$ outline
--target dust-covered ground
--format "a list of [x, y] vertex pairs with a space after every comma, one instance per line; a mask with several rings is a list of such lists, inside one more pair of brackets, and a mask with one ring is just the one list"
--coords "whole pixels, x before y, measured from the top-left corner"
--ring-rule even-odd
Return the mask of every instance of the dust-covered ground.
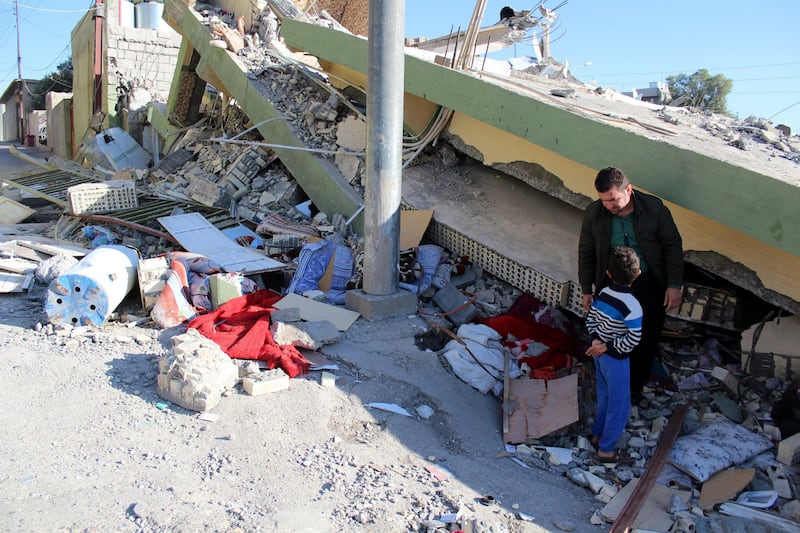
[[[195, 413], [164, 402], [156, 395], [157, 358], [169, 350], [169, 338], [183, 329], [164, 331], [112, 322], [99, 329], [36, 328], [45, 322], [41, 287], [28, 294], [0, 295], [0, 526], [1, 531], [425, 531], [445, 514], [462, 512], [460, 526], [474, 524], [473, 531], [601, 531], [588, 520], [601, 505], [586, 488], [578, 487], [557, 472], [525, 467], [503, 455], [500, 400], [481, 394], [448, 372], [434, 352], [417, 349], [413, 336], [429, 328], [418, 316], [375, 322], [358, 319], [339, 342], [322, 350], [338, 366], [336, 387], [321, 387], [319, 372], [291, 380], [289, 389], [253, 398], [238, 389], [216, 407], [217, 421], [204, 421]], [[372, 402], [396, 403], [412, 412], [410, 418], [365, 406]], [[419, 405], [432, 407], [434, 414], [426, 420], [415, 412]], [[494, 496], [496, 505], [481, 505], [481, 495]], [[533, 522], [520, 519], [518, 513], [534, 517]]]

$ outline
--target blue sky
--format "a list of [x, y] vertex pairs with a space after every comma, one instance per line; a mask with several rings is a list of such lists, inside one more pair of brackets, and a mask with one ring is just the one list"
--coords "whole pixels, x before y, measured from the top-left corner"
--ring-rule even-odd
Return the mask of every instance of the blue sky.
[[[767, 0], [757, 3], [734, 0], [673, 0], [669, 2], [646, 2], [627, 0], [569, 0], [556, 12], [560, 15], [554, 29], [551, 51], [556, 60], [571, 62], [575, 75], [584, 81], [596, 80], [600, 85], [620, 90], [629, 90], [675, 74], [691, 74], [702, 67], [733, 80], [733, 89], [728, 98], [728, 110], [742, 118], [753, 115], [789, 125], [795, 133], [800, 133], [800, 32], [797, 27], [800, 16], [800, 0]], [[20, 0], [20, 45], [24, 78], [38, 79], [45, 76], [70, 55], [70, 32], [86, 10], [95, 4], [93, 0]], [[452, 28], [466, 28], [475, 5], [471, 0], [406, 0], [405, 35], [434, 37], [448, 34]], [[13, 0], [0, 0], [0, 92], [17, 77], [17, 39]], [[482, 25], [495, 23], [503, 6], [508, 5], [518, 10], [534, 7], [538, 2], [488, 1]], [[532, 47], [517, 44], [516, 56], [532, 55]], [[545, 5], [554, 8], [562, 0], [546, 0]], [[511, 48], [504, 56], [514, 55]]]
[[[800, 0], [763, 0], [759, 2], [732, 0], [672, 0], [665, 2], [649, 2], [625, 0], [568, 0], [567, 4], [557, 10], [559, 16], [552, 36], [551, 55], [560, 61], [569, 61], [575, 75], [584, 82], [595, 80], [602, 86], [627, 91], [676, 74], [691, 74], [702, 68], [733, 80], [733, 88], [727, 99], [728, 110], [741, 118], [754, 115], [789, 125], [794, 133], [800, 132]], [[448, 34], [452, 28], [468, 26], [475, 3], [467, 0], [406, 0], [406, 35], [433, 37]], [[507, 5], [517, 10], [531, 9], [538, 1], [488, 1], [482, 27], [497, 22], [501, 8]], [[532, 46], [516, 45], [516, 56], [534, 55]], [[546, 0], [545, 7], [554, 8], [563, 0]]]

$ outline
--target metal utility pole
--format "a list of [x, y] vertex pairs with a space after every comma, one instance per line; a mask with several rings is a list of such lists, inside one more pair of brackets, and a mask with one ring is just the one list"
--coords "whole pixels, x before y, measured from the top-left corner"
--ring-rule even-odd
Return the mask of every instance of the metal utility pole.
[[19, 4], [18, 0], [15, 0], [15, 13], [17, 37], [17, 56], [18, 70], [17, 97], [18, 129], [18, 136], [24, 144], [26, 132], [25, 129], [23, 91], [22, 66], [21, 61], [21, 45], [20, 34], [19, 11]]
[[396, 293], [398, 288], [399, 232], [402, 168], [403, 101], [404, 85], [404, 0], [369, 0], [369, 13], [366, 172], [364, 221], [365, 225], [365, 247], [363, 289], [366, 294], [384, 296]]

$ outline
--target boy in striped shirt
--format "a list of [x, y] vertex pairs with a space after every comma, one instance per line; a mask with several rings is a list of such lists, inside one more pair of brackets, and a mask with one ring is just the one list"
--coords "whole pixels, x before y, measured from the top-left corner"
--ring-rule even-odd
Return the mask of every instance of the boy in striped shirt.
[[594, 358], [597, 384], [597, 412], [592, 429], [592, 442], [597, 445], [597, 452], [593, 458], [597, 464], [632, 463], [632, 459], [626, 452], [614, 450], [616, 443], [626, 426], [630, 412], [630, 365], [629, 354], [641, 339], [642, 325], [642, 307], [632, 293], [630, 286], [640, 273], [639, 258], [632, 248], [620, 246], [613, 249], [610, 257], [608, 274], [612, 283], [602, 289], [593, 301], [586, 320], [586, 325], [592, 339], [592, 344], [585, 353]]

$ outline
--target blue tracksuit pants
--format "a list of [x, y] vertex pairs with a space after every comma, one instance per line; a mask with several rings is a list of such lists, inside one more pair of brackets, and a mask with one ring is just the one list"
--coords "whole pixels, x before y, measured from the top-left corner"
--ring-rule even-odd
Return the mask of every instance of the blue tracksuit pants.
[[617, 441], [626, 427], [630, 413], [630, 362], [628, 358], [619, 360], [605, 354], [594, 358], [596, 372], [597, 392], [597, 411], [592, 430], [593, 435], [600, 437], [598, 449], [604, 452], [610, 452], [615, 450]]

